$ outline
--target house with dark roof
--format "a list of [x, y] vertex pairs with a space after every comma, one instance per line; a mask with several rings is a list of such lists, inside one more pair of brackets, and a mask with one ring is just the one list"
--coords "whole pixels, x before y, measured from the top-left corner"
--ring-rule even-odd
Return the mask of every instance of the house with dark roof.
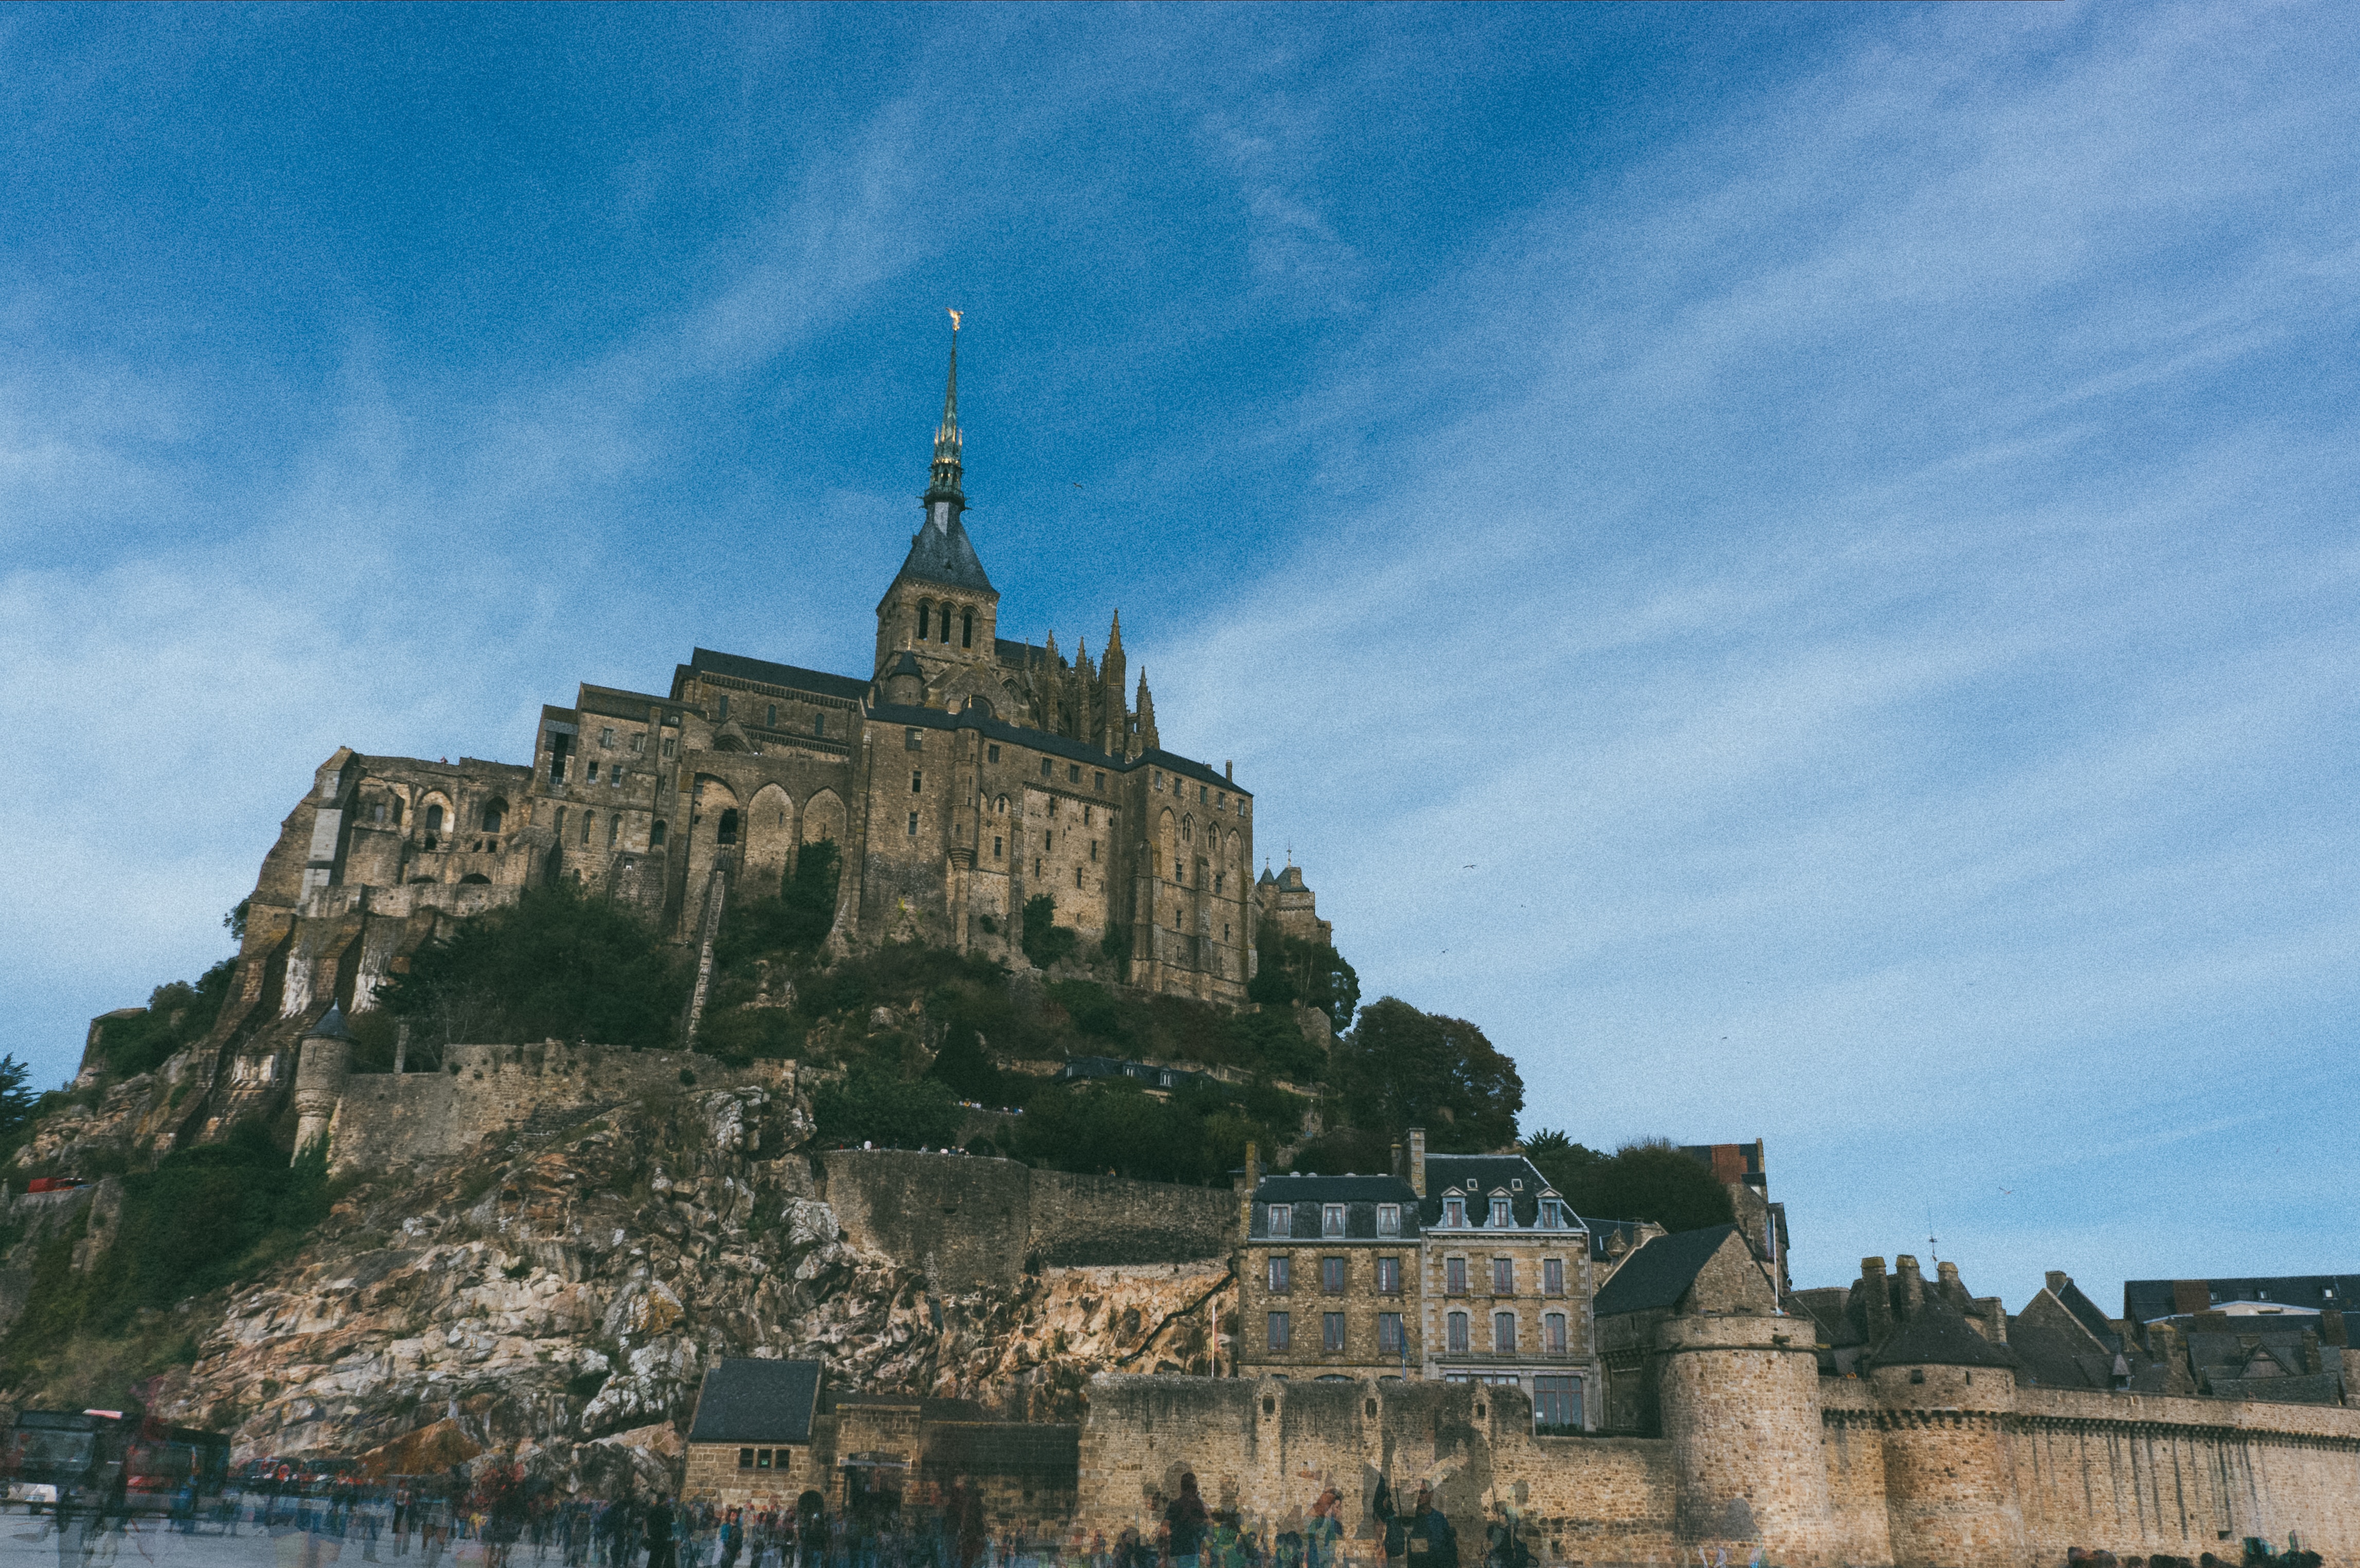
[[1657, 1335], [1663, 1323], [1671, 1317], [1710, 1312], [1775, 1313], [1778, 1294], [1739, 1226], [1732, 1224], [1656, 1236], [1629, 1254], [1599, 1290], [1592, 1305], [1601, 1387], [1600, 1425], [1614, 1432], [1655, 1435], [1659, 1427]]
[[1597, 1376], [1589, 1311], [1593, 1278], [1590, 1236], [1583, 1221], [1524, 1155], [1429, 1155], [1422, 1128], [1411, 1128], [1396, 1171], [1338, 1176], [1248, 1173], [1242, 1230], [1239, 1367], [1260, 1374], [1334, 1378], [1368, 1375], [1516, 1386], [1532, 1396], [1536, 1428], [1580, 1432], [1591, 1425], [1587, 1398]]

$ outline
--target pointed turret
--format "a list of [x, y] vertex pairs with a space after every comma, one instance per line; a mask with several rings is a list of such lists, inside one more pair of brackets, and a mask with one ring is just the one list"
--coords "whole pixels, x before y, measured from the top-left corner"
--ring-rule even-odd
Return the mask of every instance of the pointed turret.
[[931, 524], [938, 515], [938, 506], [946, 504], [955, 512], [965, 506], [962, 489], [961, 439], [956, 412], [956, 354], [957, 320], [955, 314], [945, 405], [934, 442], [930, 487], [922, 498], [928, 504]]
[[1119, 608], [1115, 613], [1098, 674], [1102, 716], [1098, 745], [1111, 755], [1125, 755], [1129, 749], [1130, 724], [1125, 701], [1126, 661], [1122, 651]]
[[1136, 724], [1141, 751], [1160, 749], [1160, 740], [1157, 735], [1151, 692], [1143, 667], [1139, 679], [1136, 703]]

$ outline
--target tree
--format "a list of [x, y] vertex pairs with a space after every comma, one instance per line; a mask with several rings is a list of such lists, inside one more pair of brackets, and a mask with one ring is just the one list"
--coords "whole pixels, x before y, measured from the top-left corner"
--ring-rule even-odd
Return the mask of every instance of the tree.
[[423, 1023], [431, 1042], [510, 1043], [553, 1038], [634, 1047], [658, 1047], [672, 1042], [685, 1002], [689, 976], [654, 931], [629, 909], [583, 894], [570, 879], [526, 890], [515, 905], [461, 921], [449, 939], [426, 943], [411, 956], [410, 970], [379, 992], [377, 1005], [391, 1016]]
[[17, 1132], [32, 1120], [38, 1096], [27, 1087], [29, 1067], [10, 1053], [0, 1056], [0, 1147], [5, 1147]]
[[889, 1064], [865, 1061], [853, 1064], [843, 1080], [824, 1084], [814, 1097], [815, 1120], [822, 1138], [847, 1145], [871, 1142], [886, 1148], [944, 1148], [952, 1145], [966, 1116], [950, 1087], [937, 1079], [905, 1080]]
[[1328, 1013], [1334, 1029], [1339, 1034], [1349, 1026], [1361, 995], [1356, 972], [1334, 947], [1282, 932], [1273, 922], [1265, 921], [1256, 930], [1257, 962], [1255, 977], [1248, 983], [1248, 999], [1264, 1005], [1303, 1004]]
[[839, 877], [839, 855], [835, 840], [822, 839], [802, 846], [792, 873], [785, 877], [778, 896], [747, 898], [726, 908], [722, 931], [716, 942], [716, 960], [726, 969], [738, 969], [753, 959], [770, 953], [806, 954], [817, 951], [833, 925]]
[[1429, 1147], [1442, 1152], [1476, 1152], [1502, 1147], [1514, 1140], [1516, 1114], [1523, 1108], [1523, 1084], [1513, 1062], [1494, 1049], [1476, 1026], [1464, 1020], [1426, 1014], [1393, 997], [1385, 997], [1361, 1010], [1356, 1026], [1338, 1042], [1333, 1067], [1346, 1115], [1354, 1126], [1373, 1130], [1425, 1127]]
[[1037, 895], [1028, 899], [1022, 912], [1021, 945], [1027, 957], [1038, 967], [1044, 970], [1075, 953], [1079, 942], [1078, 932], [1073, 928], [1054, 924], [1054, 900], [1048, 895]]
[[1733, 1214], [1730, 1194], [1705, 1166], [1666, 1139], [1650, 1139], [1625, 1143], [1611, 1157], [1573, 1142], [1564, 1133], [1545, 1129], [1527, 1141], [1526, 1153], [1545, 1177], [1584, 1217], [1651, 1220], [1674, 1232], [1731, 1223]]

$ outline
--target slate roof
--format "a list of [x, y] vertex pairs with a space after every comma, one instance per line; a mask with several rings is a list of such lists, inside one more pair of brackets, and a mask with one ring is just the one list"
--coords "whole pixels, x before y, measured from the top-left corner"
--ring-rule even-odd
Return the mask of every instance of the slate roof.
[[1153, 750], [1129, 761], [1071, 737], [1022, 726], [968, 709], [954, 714], [940, 709], [878, 702], [870, 707], [869, 716], [876, 723], [946, 731], [975, 729], [988, 738], [1023, 746], [1041, 752], [1115, 772], [1132, 773], [1152, 766], [1177, 775], [1197, 779], [1234, 796], [1251, 800], [1253, 794], [1208, 765], [1161, 750]]
[[1738, 1228], [1733, 1225], [1724, 1225], [1658, 1236], [1624, 1259], [1608, 1283], [1598, 1292], [1593, 1304], [1594, 1316], [1604, 1317], [1647, 1310], [1673, 1308], [1690, 1287], [1707, 1261]]
[[2113, 1354], [2101, 1354], [2085, 1341], [2079, 1341], [2066, 1330], [2011, 1316], [2008, 1330], [2008, 1348], [2017, 1356], [2021, 1370], [2040, 1387], [2106, 1390], [2112, 1388]]
[[703, 648], [695, 648], [689, 664], [680, 667], [682, 672], [705, 671], [772, 686], [857, 701], [868, 694], [869, 681]]
[[1288, 1174], [1267, 1176], [1257, 1185], [1251, 1205], [1249, 1236], [1269, 1240], [1269, 1205], [1286, 1203], [1294, 1205], [1287, 1239], [1320, 1240], [1324, 1204], [1340, 1203], [1347, 1205], [1345, 1239], [1377, 1239], [1376, 1208], [1381, 1203], [1402, 1205], [1402, 1239], [1414, 1239], [1418, 1231], [1417, 1199], [1408, 1181], [1401, 1177], [1379, 1174], [1338, 1176]]
[[1128, 1077], [1155, 1088], [1179, 1087], [1185, 1082], [1206, 1078], [1210, 1075], [1191, 1070], [1102, 1056], [1086, 1056], [1068, 1059], [1056, 1075], [1058, 1079], [1066, 1081], [1119, 1077]]
[[[1532, 1227], [1538, 1220], [1538, 1201], [1543, 1190], [1554, 1190], [1529, 1160], [1523, 1155], [1482, 1156], [1428, 1154], [1426, 1160], [1427, 1195], [1421, 1208], [1421, 1218], [1428, 1227], [1440, 1227], [1445, 1193], [1454, 1186], [1469, 1196], [1467, 1229], [1480, 1232], [1489, 1219], [1489, 1200], [1495, 1189], [1507, 1189], [1514, 1225], [1520, 1227]], [[1568, 1203], [1568, 1219], [1574, 1219]]]
[[726, 1358], [707, 1370], [702, 1385], [689, 1443], [808, 1443], [820, 1387], [822, 1364], [806, 1360]]
[[2123, 1349], [2121, 1339], [2105, 1315], [2077, 1286], [2069, 1280], [2060, 1290], [2052, 1288], [2049, 1291], [2087, 1331], [2111, 1352]]
[[333, 1003], [316, 1024], [306, 1032], [304, 1038], [332, 1040], [349, 1040], [353, 1038], [348, 1029], [341, 1007]]
[[2261, 1301], [2327, 1311], [2341, 1311], [2360, 1301], [2360, 1275], [2322, 1275], [2181, 1280], [2147, 1279], [2125, 1281], [2124, 1290], [2125, 1318], [2143, 1323], [2191, 1310], [2175, 1302], [2175, 1285], [2191, 1286], [2204, 1293], [2206, 1305], [2242, 1301]]
[[947, 528], [935, 528], [931, 518], [912, 537], [910, 550], [896, 577], [944, 583], [997, 595], [965, 530], [958, 507], [954, 506]]
[[1871, 1353], [1877, 1366], [1934, 1366], [2015, 1367], [2018, 1360], [2007, 1348], [1989, 1342], [1968, 1324], [1963, 1315], [1940, 1299], [1929, 1296], [1907, 1323]]

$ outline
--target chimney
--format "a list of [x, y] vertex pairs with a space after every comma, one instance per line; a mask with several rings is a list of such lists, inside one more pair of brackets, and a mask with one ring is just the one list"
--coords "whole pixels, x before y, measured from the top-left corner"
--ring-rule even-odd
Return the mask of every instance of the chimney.
[[1409, 1149], [1409, 1180], [1415, 1194], [1422, 1200], [1426, 1196], [1426, 1136], [1423, 1127], [1407, 1128]]
[[1915, 1317], [1923, 1304], [1925, 1297], [1924, 1283], [1918, 1261], [1914, 1255], [1896, 1255], [1895, 1262], [1900, 1290], [1900, 1312], [1905, 1320]]
[[1404, 1176], [1404, 1145], [1398, 1140], [1394, 1140], [1391, 1146], [1391, 1162], [1389, 1167], [1391, 1173], [1397, 1177]]
[[2301, 1348], [2304, 1371], [2309, 1374], [2316, 1375], [2323, 1371], [2321, 1334], [2314, 1329], [2306, 1327], [2302, 1333]]
[[2072, 1283], [2070, 1276], [2067, 1272], [2057, 1270], [2048, 1270], [2045, 1274], [2046, 1286], [2049, 1291], [2061, 1296], [2061, 1292]]
[[1253, 1196], [1259, 1182], [1258, 1145], [1250, 1140], [1245, 1147], [1242, 1176], [1238, 1189], [1240, 1227], [1239, 1236], [1240, 1247], [1250, 1237]]
[[1944, 1301], [1964, 1312], [1968, 1310], [1971, 1301], [1963, 1287], [1956, 1262], [1939, 1261], [1938, 1265], [1939, 1292]]
[[1224, 779], [1233, 782], [1234, 778], [1233, 769], [1233, 760], [1225, 759], [1224, 768]]
[[1893, 1326], [1892, 1298], [1885, 1260], [1882, 1257], [1868, 1257], [1862, 1259], [1862, 1279], [1856, 1294], [1862, 1304], [1863, 1331], [1871, 1348], [1880, 1345], [1889, 1334]]

